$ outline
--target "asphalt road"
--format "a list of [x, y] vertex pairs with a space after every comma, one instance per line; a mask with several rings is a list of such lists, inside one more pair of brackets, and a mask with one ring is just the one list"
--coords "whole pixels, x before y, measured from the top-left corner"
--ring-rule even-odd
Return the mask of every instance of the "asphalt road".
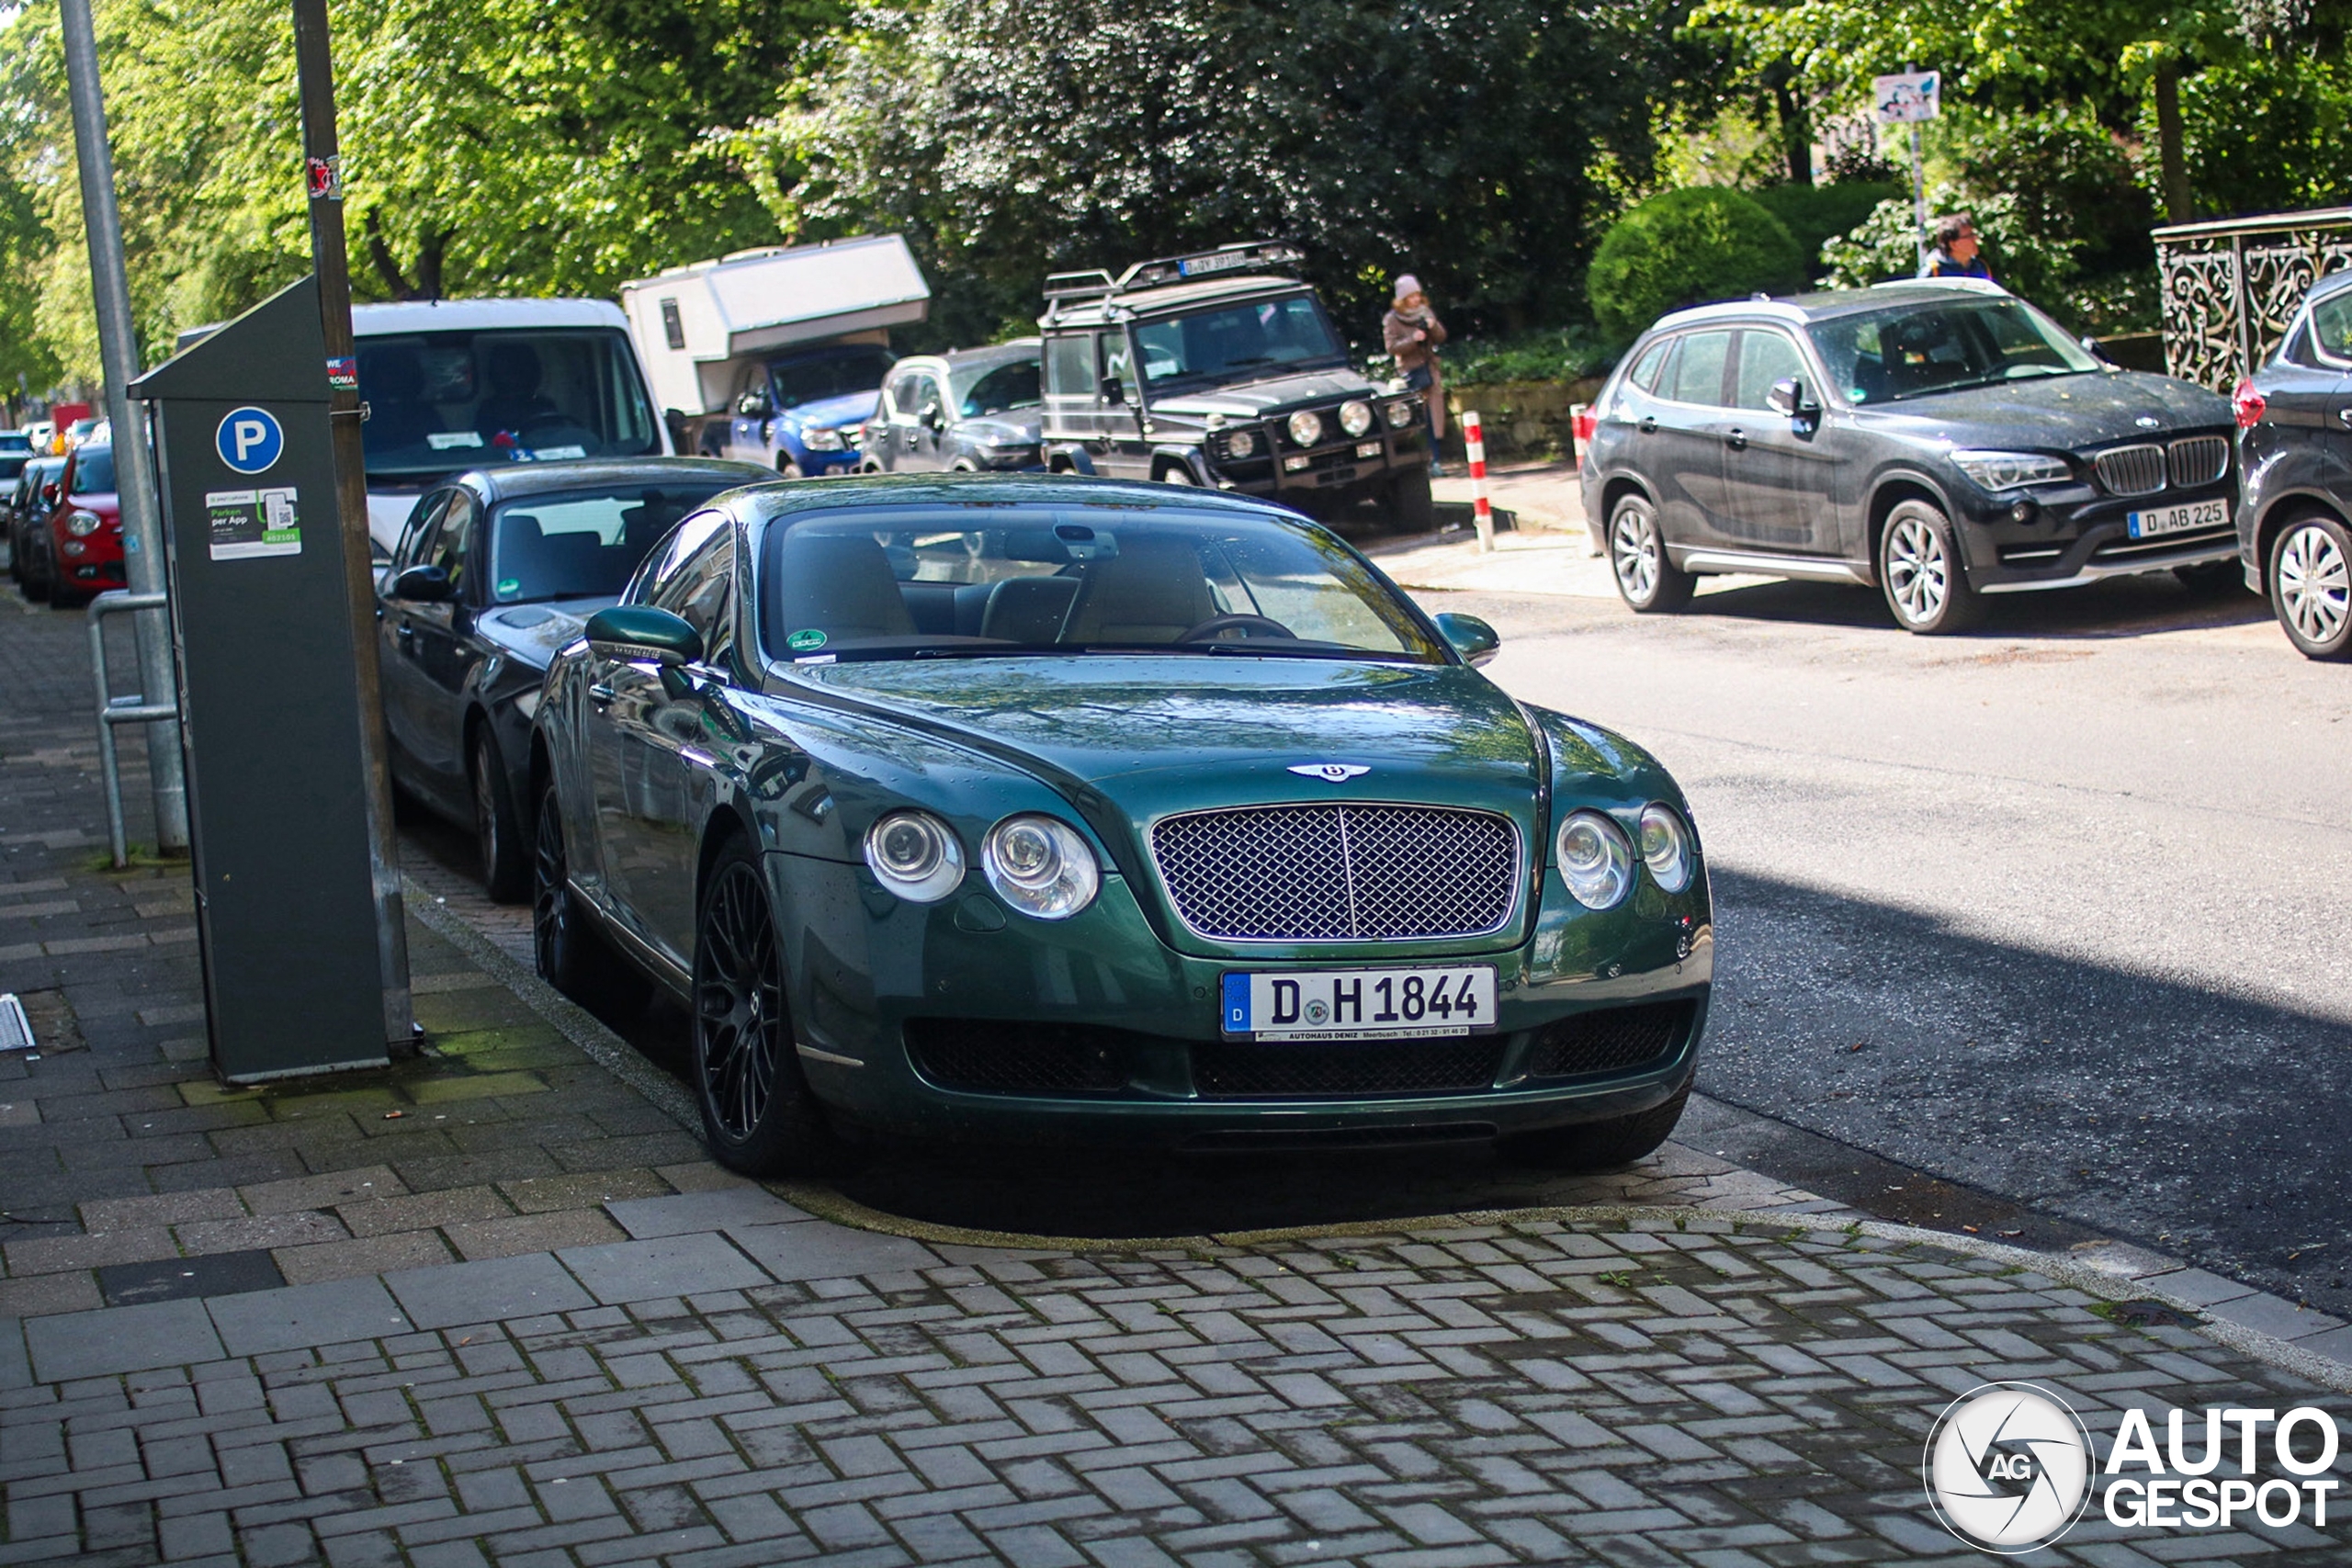
[[[1871, 591], [1797, 584], [1717, 586], [1679, 616], [1638, 618], [1596, 592], [1581, 548], [1519, 559], [1514, 579], [1549, 593], [1419, 590], [1426, 604], [1487, 615], [1506, 637], [1491, 675], [1521, 697], [1606, 724], [1648, 746], [1686, 786], [1711, 860], [1719, 910], [1720, 987], [1699, 1085], [1707, 1096], [1772, 1120], [1737, 1134], [1734, 1158], [1863, 1206], [1934, 1224], [2027, 1214], [2081, 1224], [2193, 1259], [2342, 1314], [2352, 1309], [2352, 667], [2313, 665], [2295, 654], [2251, 595], [2191, 593], [2165, 577], [2006, 601], [1975, 636], [1922, 640], [1894, 631]], [[1450, 578], [1434, 555], [1386, 562], [1402, 581]]]

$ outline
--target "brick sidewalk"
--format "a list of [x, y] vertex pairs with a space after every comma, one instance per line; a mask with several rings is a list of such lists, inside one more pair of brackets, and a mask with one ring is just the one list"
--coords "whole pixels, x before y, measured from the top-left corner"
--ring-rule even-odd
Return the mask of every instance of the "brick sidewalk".
[[[1917, 1491], [1919, 1439], [1951, 1394], [1990, 1378], [2032, 1378], [2059, 1389], [2104, 1433], [2120, 1406], [2344, 1404], [2305, 1377], [2345, 1374], [2188, 1312], [2115, 1312], [2102, 1298], [2228, 1292], [2169, 1273], [2150, 1291], [2109, 1276], [1822, 1214], [1819, 1201], [1685, 1147], [1628, 1172], [1545, 1189], [1545, 1201], [1679, 1201], [1754, 1212], [1562, 1210], [1199, 1236], [1174, 1246], [989, 1246], [860, 1211], [835, 1191], [749, 1186], [702, 1159], [676, 1084], [513, 967], [514, 922], [471, 908], [461, 883], [421, 862], [411, 949], [428, 1049], [389, 1071], [253, 1090], [222, 1089], [205, 1066], [185, 874], [93, 870], [96, 800], [78, 618], [22, 614], [0, 600], [0, 982], [34, 1001], [40, 1059], [1, 1055], [0, 1562], [499, 1565], [855, 1563], [1691, 1563], [1977, 1561], [1937, 1529]], [[2343, 1563], [2352, 1546], [2338, 1512], [2328, 1528], [2121, 1537], [2095, 1517], [2049, 1558], [2109, 1567], [2188, 1559]]]

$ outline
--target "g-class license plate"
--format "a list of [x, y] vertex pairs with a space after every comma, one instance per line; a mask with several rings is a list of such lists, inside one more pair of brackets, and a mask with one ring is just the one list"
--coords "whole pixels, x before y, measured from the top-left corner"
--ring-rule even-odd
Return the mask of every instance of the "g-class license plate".
[[2227, 500], [2216, 499], [2149, 511], [2127, 513], [2127, 524], [2130, 536], [2136, 539], [2224, 525], [2231, 520]]
[[1227, 973], [1223, 976], [1223, 1032], [1228, 1036], [1250, 1036], [1261, 1041], [1339, 1041], [1457, 1036], [1497, 1027], [1496, 971], [1492, 966], [1465, 966], [1339, 971]]

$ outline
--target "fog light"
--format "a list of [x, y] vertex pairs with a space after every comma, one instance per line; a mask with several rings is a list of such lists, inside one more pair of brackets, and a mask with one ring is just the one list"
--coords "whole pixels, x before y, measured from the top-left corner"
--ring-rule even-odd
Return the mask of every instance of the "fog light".
[[2012, 520], [2021, 525], [2034, 522], [2038, 510], [2036, 503], [2030, 498], [2020, 498], [2012, 504], [2008, 511]]
[[60, 545], [62, 553], [70, 558], [78, 558], [85, 553], [86, 547], [80, 539], [69, 538]]
[[1286, 472], [1299, 472], [1307, 469], [1311, 464], [1311, 457], [1305, 455], [1298, 455], [1284, 457], [1283, 468]]
[[1339, 412], [1339, 421], [1343, 431], [1351, 437], [1361, 437], [1371, 430], [1375, 421], [1375, 415], [1369, 404], [1358, 400], [1351, 400], [1342, 404]]
[[1362, 443], [1355, 447], [1354, 454], [1359, 458], [1376, 458], [1381, 455], [1382, 447], [1380, 441]]

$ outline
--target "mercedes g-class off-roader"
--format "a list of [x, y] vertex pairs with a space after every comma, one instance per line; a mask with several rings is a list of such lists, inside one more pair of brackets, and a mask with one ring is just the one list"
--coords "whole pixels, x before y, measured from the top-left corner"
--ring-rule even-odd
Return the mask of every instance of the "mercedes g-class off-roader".
[[1047, 279], [1044, 334], [1044, 459], [1050, 469], [1203, 486], [1267, 497], [1333, 520], [1360, 502], [1380, 502], [1398, 525], [1419, 530], [1430, 523], [1430, 455], [1419, 394], [1385, 392], [1355, 370], [1316, 292], [1295, 277], [1277, 275], [1303, 259], [1290, 245], [1258, 243], [1135, 264], [1115, 278], [1103, 270], [1055, 275]]

